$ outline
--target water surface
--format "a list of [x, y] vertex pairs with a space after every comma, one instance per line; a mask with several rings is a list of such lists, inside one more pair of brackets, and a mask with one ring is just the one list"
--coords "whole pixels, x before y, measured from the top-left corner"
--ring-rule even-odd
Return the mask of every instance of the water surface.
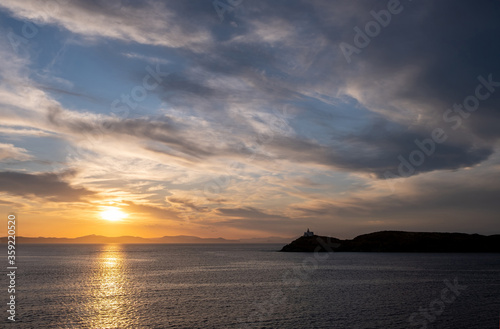
[[[26, 328], [385, 328], [422, 328], [425, 322], [428, 328], [495, 328], [499, 325], [500, 299], [500, 254], [414, 254], [392, 253], [333, 253], [327, 254], [279, 253], [280, 245], [112, 245], [23, 245], [18, 247], [17, 316], [15, 327]], [[442, 292], [446, 287], [445, 280], [458, 282], [458, 296], [449, 291], [444, 296], [447, 302], [442, 302]], [[419, 310], [425, 313], [432, 305], [435, 311], [428, 311], [427, 319]], [[413, 314], [413, 322], [408, 321]]]

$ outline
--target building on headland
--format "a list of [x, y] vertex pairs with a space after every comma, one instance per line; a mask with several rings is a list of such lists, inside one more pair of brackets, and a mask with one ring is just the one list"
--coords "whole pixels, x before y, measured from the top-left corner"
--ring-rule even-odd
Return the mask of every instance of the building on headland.
[[306, 232], [305, 231], [303, 236], [306, 237], [310, 237], [314, 236], [314, 233], [309, 230], [309, 227]]

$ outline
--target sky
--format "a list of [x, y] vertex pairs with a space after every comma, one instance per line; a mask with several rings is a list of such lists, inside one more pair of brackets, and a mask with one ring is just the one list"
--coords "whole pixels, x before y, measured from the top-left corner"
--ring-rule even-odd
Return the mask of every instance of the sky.
[[294, 237], [309, 228], [318, 234], [344, 238], [381, 230], [432, 231], [495, 234], [500, 233], [500, 1], [255, 1], [251, 0], [157, 1], [82, 0], [32, 1], [3, 0], [0, 4], [0, 214], [17, 214], [19, 236], [75, 237], [90, 234], [153, 237], [172, 235], [236, 238], [276, 236]]

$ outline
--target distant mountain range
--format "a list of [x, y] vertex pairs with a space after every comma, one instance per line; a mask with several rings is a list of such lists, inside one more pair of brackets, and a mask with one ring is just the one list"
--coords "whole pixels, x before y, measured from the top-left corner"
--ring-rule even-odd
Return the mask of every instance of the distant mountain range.
[[[194, 236], [186, 236], [182, 235], [176, 236], [166, 236], [159, 238], [146, 238], [131, 236], [109, 237], [98, 235], [89, 235], [75, 238], [36, 237], [16, 237], [16, 242], [22, 244], [106, 244], [110, 243], [133, 244], [211, 244], [234, 243], [285, 243], [291, 239], [290, 238], [278, 237], [254, 238], [248, 239], [239, 239], [235, 240], [220, 238], [202, 238]], [[6, 243], [7, 239], [6, 237], [0, 238], [0, 243]]]
[[[146, 238], [131, 236], [110, 237], [99, 235], [90, 235], [74, 238], [36, 237], [16, 237], [16, 243], [21, 244], [108, 244], [112, 243], [129, 244], [240, 244], [246, 243], [251, 244], [273, 243], [280, 244], [286, 244], [281, 251], [302, 252], [326, 251], [349, 252], [500, 252], [500, 235], [485, 236], [476, 234], [451, 233], [412, 232], [396, 231], [381, 231], [358, 236], [350, 240], [342, 240], [332, 237], [320, 236], [300, 237], [287, 244], [293, 238], [277, 237], [254, 238], [246, 239], [203, 238], [183, 235], [173, 236], [166, 236], [158, 238]], [[7, 237], [1, 237], [0, 243], [7, 243]]]
[[348, 252], [496, 252], [500, 252], [500, 235], [495, 235], [485, 236], [477, 234], [451, 233], [417, 232], [391, 231], [382, 231], [358, 236], [351, 240], [341, 240], [336, 238], [323, 236], [304, 236], [299, 238], [284, 246], [280, 251], [291, 252], [306, 252], [325, 251]]

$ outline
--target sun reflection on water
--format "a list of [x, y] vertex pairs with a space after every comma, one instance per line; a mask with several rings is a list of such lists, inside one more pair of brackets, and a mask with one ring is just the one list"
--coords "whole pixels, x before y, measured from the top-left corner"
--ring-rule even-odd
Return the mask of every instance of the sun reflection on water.
[[95, 264], [92, 274], [89, 295], [90, 298], [87, 307], [88, 315], [85, 320], [87, 326], [93, 328], [124, 328], [132, 326], [132, 314], [131, 306], [127, 298], [127, 281], [125, 266], [123, 246], [118, 244], [104, 245], [100, 253], [96, 255]]

